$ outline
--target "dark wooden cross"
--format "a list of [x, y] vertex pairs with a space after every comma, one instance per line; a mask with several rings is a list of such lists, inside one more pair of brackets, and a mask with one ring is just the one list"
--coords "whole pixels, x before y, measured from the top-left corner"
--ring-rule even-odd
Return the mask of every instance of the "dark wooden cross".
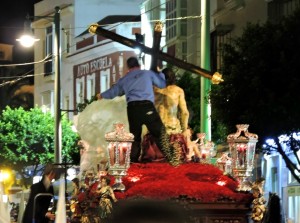
[[158, 21], [155, 25], [154, 30], [153, 46], [154, 47], [150, 48], [137, 41], [127, 38], [105, 29], [101, 28], [99, 24], [92, 24], [89, 28], [89, 33], [100, 35], [127, 46], [133, 48], [137, 48], [141, 49], [141, 52], [152, 55], [151, 68], [152, 70], [156, 70], [157, 60], [159, 59], [165, 61], [178, 67], [202, 76], [211, 80], [213, 84], [218, 84], [223, 81], [222, 75], [217, 72], [213, 74], [209, 71], [201, 68], [197, 66], [186, 62], [177, 58], [173, 57], [168, 54], [161, 51], [160, 48], [160, 43], [162, 28], [162, 23]]

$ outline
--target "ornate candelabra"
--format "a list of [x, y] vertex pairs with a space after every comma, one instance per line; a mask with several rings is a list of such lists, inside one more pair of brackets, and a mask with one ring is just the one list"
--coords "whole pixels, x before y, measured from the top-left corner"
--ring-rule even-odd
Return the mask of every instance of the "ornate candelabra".
[[253, 167], [254, 163], [255, 147], [259, 137], [255, 134], [248, 132], [249, 124], [239, 124], [235, 126], [238, 128], [236, 133], [229, 134], [227, 137], [227, 142], [228, 142], [232, 160], [232, 168], [233, 176], [238, 180], [239, 184], [238, 191], [250, 191], [251, 189], [248, 179], [252, 174]]
[[216, 163], [220, 170], [221, 170], [225, 173], [223, 174], [231, 174], [232, 172], [232, 158], [228, 156], [228, 153], [223, 152], [222, 156], [219, 158], [218, 158]]
[[210, 159], [215, 155], [214, 148], [215, 145], [214, 144], [212, 141], [209, 141], [205, 140], [206, 134], [204, 133], [197, 133], [197, 137], [199, 140], [199, 148], [201, 155], [201, 162], [204, 163], [211, 163]]
[[122, 177], [125, 176], [130, 165], [130, 154], [131, 150], [132, 142], [134, 138], [133, 134], [125, 132], [124, 124], [120, 123], [116, 123], [114, 126], [114, 131], [105, 134], [105, 139], [109, 142], [108, 146], [109, 160], [109, 168], [108, 172], [115, 177], [115, 184], [111, 187], [115, 190], [125, 191], [125, 186], [122, 182]]

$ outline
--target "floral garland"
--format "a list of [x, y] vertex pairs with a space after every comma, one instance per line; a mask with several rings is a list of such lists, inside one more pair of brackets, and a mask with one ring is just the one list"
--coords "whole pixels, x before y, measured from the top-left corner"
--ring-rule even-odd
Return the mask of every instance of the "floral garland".
[[170, 142], [170, 135], [169, 135], [164, 131], [163, 130], [161, 135], [162, 147], [162, 151], [166, 158], [166, 159], [171, 165], [176, 166], [180, 165], [182, 162], [182, 157], [181, 146], [179, 142], [173, 141], [175, 142]]
[[129, 169], [127, 176], [123, 178], [123, 182], [126, 187], [126, 192], [115, 192], [118, 199], [125, 199], [137, 197], [156, 199], [171, 199], [183, 197], [187, 199], [193, 199], [202, 202], [251, 202], [252, 194], [248, 193], [243, 193], [235, 191], [239, 183], [229, 176], [224, 175], [222, 171], [213, 165], [209, 164], [191, 163], [182, 164], [175, 167], [167, 163], [148, 163], [144, 164], [132, 164]]

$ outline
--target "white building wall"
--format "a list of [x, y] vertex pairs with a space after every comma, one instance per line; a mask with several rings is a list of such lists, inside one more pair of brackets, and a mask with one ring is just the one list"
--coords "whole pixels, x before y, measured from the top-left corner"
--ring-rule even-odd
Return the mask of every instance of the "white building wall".
[[234, 28], [232, 31], [233, 35], [239, 35], [242, 33], [243, 29], [248, 22], [254, 22], [252, 23], [260, 22], [264, 23], [267, 19], [267, 9], [268, 3], [264, 0], [238, 0], [240, 1], [233, 0], [225, 1], [217, 0], [214, 6], [214, 11], [212, 11], [212, 17], [213, 15], [212, 23], [214, 26], [223, 25], [234, 24]]
[[139, 15], [140, 13], [139, 5], [144, 1], [142, 0], [86, 0], [75, 0], [75, 12], [76, 14], [75, 19], [75, 23], [77, 28], [75, 34], [77, 36], [88, 28], [88, 26], [110, 15]]
[[[34, 46], [34, 55], [35, 61], [42, 61], [45, 57], [45, 48], [46, 28], [52, 26], [54, 29], [53, 19], [54, 13], [54, 9], [57, 5], [62, 9], [60, 14], [61, 20], [60, 27], [65, 30], [60, 32], [60, 36], [61, 46], [60, 51], [62, 56], [61, 69], [61, 82], [63, 85], [61, 91], [61, 102], [64, 102], [65, 97], [72, 97], [69, 90], [63, 90], [70, 88], [72, 80], [68, 77], [69, 70], [63, 66], [63, 62], [67, 53], [67, 48], [65, 35], [73, 36], [72, 28], [71, 30], [70, 27], [74, 27], [73, 14], [73, 5], [72, 7], [73, 0], [65, 0], [61, 1], [42, 1], [36, 4], [35, 5], [35, 13], [34, 15], [36, 18], [32, 25], [34, 29], [36, 37], [40, 39]], [[38, 106], [44, 105], [43, 97], [49, 94], [51, 99], [51, 104], [47, 106], [50, 111], [54, 112], [54, 74], [44, 77], [44, 64], [40, 63], [35, 65], [35, 84], [34, 103]], [[64, 109], [63, 103], [61, 103], [61, 108]], [[55, 55], [53, 55], [55, 60]]]
[[[35, 9], [34, 16], [44, 16], [49, 18], [40, 18], [33, 23], [35, 34], [40, 40], [34, 47], [34, 55], [35, 61], [39, 61], [45, 58], [45, 47], [46, 27], [53, 26], [53, 21], [54, 9], [58, 5], [61, 9], [61, 24], [60, 22], [61, 30], [61, 47], [60, 51], [62, 56], [61, 63], [61, 109], [66, 110], [71, 110], [76, 109], [76, 104], [74, 104], [74, 100], [73, 90], [74, 86], [73, 69], [73, 65], [78, 63], [80, 59], [73, 60], [69, 57], [81, 51], [76, 50], [76, 42], [85, 37], [76, 37], [81, 33], [88, 29], [89, 25], [98, 21], [109, 15], [140, 15], [140, 4], [143, 0], [126, 0], [122, 1], [112, 0], [88, 0], [44, 0], [35, 4]], [[45, 101], [42, 96], [48, 95], [47, 100], [51, 102], [47, 108], [54, 113], [54, 74], [46, 77], [44, 77], [44, 63], [35, 64], [35, 81], [34, 104], [41, 107]], [[99, 57], [99, 48], [95, 49], [92, 49], [83, 56], [82, 60], [87, 60], [91, 58]], [[120, 50], [129, 49], [115, 42], [111, 48], [112, 49], [101, 48], [101, 55], [116, 49], [112, 47], [121, 47]], [[122, 32], [126, 31], [126, 24], [118, 31], [123, 36]], [[72, 120], [73, 113], [66, 112]], [[88, 34], [89, 38], [92, 35]]]
[[[281, 200], [282, 210], [283, 219], [290, 223], [296, 223], [300, 222], [299, 207], [300, 209], [300, 185], [293, 178], [285, 163], [280, 154], [274, 153], [270, 155], [264, 155], [262, 162], [262, 176], [266, 179], [265, 183], [264, 192], [265, 192], [264, 196], [268, 199], [270, 192], [275, 193], [279, 196]], [[273, 168], [277, 168], [277, 174], [272, 173]], [[289, 156], [292, 157], [293, 155]]]

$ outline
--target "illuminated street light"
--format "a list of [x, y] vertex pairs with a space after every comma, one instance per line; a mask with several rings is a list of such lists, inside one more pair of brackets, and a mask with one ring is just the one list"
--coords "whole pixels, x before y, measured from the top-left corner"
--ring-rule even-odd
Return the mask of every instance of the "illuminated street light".
[[19, 39], [16, 40], [20, 42], [22, 46], [27, 47], [28, 47], [28, 48], [33, 46], [35, 42], [41, 40], [39, 39], [35, 39], [33, 36], [29, 35], [24, 35]]
[[5, 203], [7, 203], [8, 199], [8, 197], [5, 192], [5, 181], [9, 179], [10, 176], [8, 172], [6, 171], [0, 170], [0, 195], [2, 195], [2, 199], [1, 197], [0, 200], [1, 200]]
[[[55, 163], [60, 163], [62, 162], [61, 153], [62, 141], [61, 143], [62, 136], [61, 138], [62, 133], [61, 126], [61, 113], [60, 104], [61, 100], [60, 95], [60, 79], [61, 65], [60, 42], [60, 7], [56, 6], [55, 8], [55, 12], [54, 16], [35, 16], [32, 18], [37, 19], [49, 18], [53, 19], [55, 32], [53, 50], [54, 54], [55, 68], [54, 67], [55, 73], [54, 93], [55, 97], [55, 110], [54, 114], [55, 120], [54, 143], [55, 157]], [[33, 45], [39, 39], [37, 39], [32, 36], [28, 36], [28, 33], [26, 33], [27, 37], [25, 36], [24, 36], [16, 40], [18, 41], [24, 46], [29, 47]]]
[[0, 183], [2, 183], [9, 178], [9, 173], [5, 171], [1, 170], [0, 171]]
[[39, 41], [40, 39], [35, 38], [35, 36], [33, 34], [31, 26], [31, 22], [28, 15], [27, 15], [26, 20], [24, 23], [24, 34], [18, 39], [16, 39], [21, 45], [28, 48], [33, 46], [35, 42]]

